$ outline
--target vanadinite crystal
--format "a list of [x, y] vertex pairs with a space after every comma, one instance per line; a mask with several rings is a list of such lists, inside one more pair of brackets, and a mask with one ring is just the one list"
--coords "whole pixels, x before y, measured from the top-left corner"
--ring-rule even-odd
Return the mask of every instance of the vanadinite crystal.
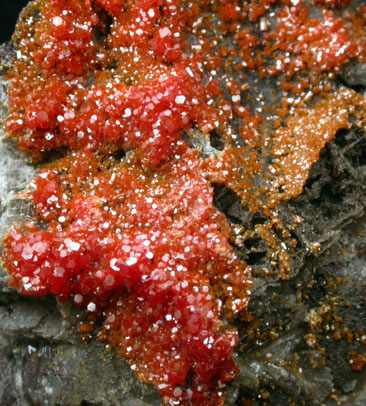
[[[38, 3], [42, 18], [28, 17], [28, 24], [34, 23], [31, 38], [27, 22], [19, 28], [21, 38], [10, 91], [8, 131], [18, 139], [19, 148], [35, 153], [66, 147], [70, 152], [67, 156], [42, 170], [29, 187], [40, 220], [46, 227], [34, 223], [9, 231], [5, 243], [4, 258], [6, 267], [12, 277], [11, 284], [27, 295], [56, 294], [62, 301], [71, 298], [78, 305], [84, 305], [89, 312], [100, 314], [104, 322], [98, 338], [118, 347], [140, 379], [155, 384], [167, 404], [220, 405], [224, 401], [223, 386], [237, 375], [232, 353], [238, 342], [238, 333], [220, 319], [225, 314], [237, 314], [247, 306], [250, 275], [247, 266], [238, 259], [229, 243], [230, 228], [225, 219], [213, 206], [213, 189], [204, 177], [199, 157], [181, 140], [180, 131], [195, 125], [205, 133], [214, 127], [219, 115], [209, 102], [210, 97], [202, 83], [202, 64], [199, 57], [183, 53], [183, 29], [192, 17], [192, 12], [182, 12], [177, 1], [138, 1], [133, 4], [116, 1], [53, 1]], [[115, 157], [121, 148], [132, 149], [128, 158], [121, 161]], [[105, 20], [113, 16], [113, 24], [108, 35]]]
[[[131, 366], [142, 379], [156, 384], [160, 392], [169, 399], [185, 399], [204, 405], [210, 390], [234, 377], [237, 370], [230, 356], [238, 340], [236, 331], [224, 326], [218, 317], [224, 312], [238, 312], [247, 306], [248, 270], [236, 257], [227, 240], [230, 232], [223, 216], [212, 205], [212, 188], [201, 175], [197, 156], [182, 143], [177, 142], [173, 157], [152, 172], [144, 170], [138, 162], [103, 164], [102, 159], [90, 152], [79, 152], [42, 171], [34, 181], [32, 194], [38, 214], [49, 224], [46, 231], [30, 224], [25, 233], [15, 228], [8, 234], [5, 255], [8, 269], [13, 277], [12, 283], [28, 294], [53, 294], [72, 297], [76, 304], [85, 304], [90, 312], [103, 309], [104, 323], [99, 338], [119, 346], [122, 355], [131, 362]], [[185, 384], [189, 372], [193, 374], [191, 388], [184, 391], [178, 387]], [[209, 394], [210, 401], [220, 403], [220, 397], [217, 392]]]
[[[116, 346], [141, 380], [155, 384], [166, 405], [216, 406], [225, 404], [224, 384], [234, 379], [237, 371], [232, 355], [238, 341], [238, 331], [229, 323], [247, 307], [251, 284], [250, 269], [238, 257], [231, 244], [232, 230], [224, 215], [214, 207], [212, 182], [224, 184], [233, 190], [253, 213], [260, 210], [270, 219], [268, 228], [259, 225], [257, 230], [273, 249], [279, 245], [270, 228], [280, 222], [271, 211], [281, 201], [300, 195], [313, 163], [318, 159], [320, 151], [338, 130], [349, 126], [348, 116], [365, 105], [350, 90], [327, 95], [323, 102], [306, 105], [315, 94], [332, 92], [324, 79], [362, 51], [365, 36], [358, 36], [333, 10], [349, 2], [314, 0], [310, 4], [322, 4], [322, 16], [313, 17], [301, 0], [206, 1], [160, 0], [35, 0], [23, 14], [14, 37], [17, 58], [10, 73], [8, 132], [22, 150], [39, 159], [53, 151], [62, 157], [45, 166], [31, 183], [27, 192], [35, 207], [35, 220], [9, 230], [4, 241], [3, 262], [11, 277], [10, 284], [25, 294], [34, 295], [54, 294], [62, 301], [70, 300], [98, 317], [102, 324], [97, 334], [100, 340]], [[299, 99], [288, 98], [274, 108], [272, 137], [261, 137], [262, 114], [251, 115], [242, 98], [248, 88], [244, 69], [256, 70], [261, 77], [282, 77], [278, 87], [288, 94], [292, 91]], [[222, 152], [203, 158], [186, 139], [189, 132], [199, 132], [207, 141], [213, 133], [220, 134], [226, 145]], [[280, 270], [285, 279], [290, 256], [281, 245], [271, 258], [287, 263]], [[277, 157], [264, 169], [256, 157], [266, 154]], [[277, 7], [277, 20], [271, 22], [264, 16], [271, 7]], [[246, 21], [257, 24], [260, 35], [244, 26]], [[347, 16], [362, 26], [364, 14]], [[229, 49], [224, 39], [230, 33], [234, 45]], [[240, 77], [238, 83], [229, 77], [234, 69]], [[280, 127], [279, 119], [293, 113]], [[217, 39], [207, 34], [219, 32]]]

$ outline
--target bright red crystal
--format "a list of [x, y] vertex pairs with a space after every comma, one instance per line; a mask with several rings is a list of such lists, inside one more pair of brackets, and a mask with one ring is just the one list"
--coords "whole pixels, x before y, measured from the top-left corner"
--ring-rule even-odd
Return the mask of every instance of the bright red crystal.
[[[178, 10], [178, 1], [141, 0], [131, 4], [114, 1], [55, 1], [41, 3], [42, 18], [35, 23], [35, 46], [26, 34], [27, 41], [15, 66], [10, 93], [8, 129], [22, 150], [40, 152], [67, 147], [69, 155], [42, 170], [32, 183], [30, 192], [38, 217], [47, 227], [31, 223], [22, 228], [12, 228], [6, 237], [3, 258], [13, 286], [26, 294], [36, 295], [53, 294], [64, 300], [71, 297], [77, 305], [84, 305], [89, 312], [99, 314], [103, 321], [98, 339], [115, 345], [140, 378], [156, 385], [166, 404], [222, 405], [225, 397], [222, 388], [238, 373], [231, 354], [238, 342], [238, 333], [220, 319], [225, 314], [237, 314], [247, 306], [250, 277], [248, 267], [238, 259], [229, 243], [230, 229], [223, 216], [213, 207], [213, 189], [203, 175], [200, 158], [181, 139], [180, 132], [195, 125], [205, 133], [218, 125], [218, 114], [202, 81], [202, 64], [199, 57], [184, 55], [182, 33], [190, 15]], [[113, 156], [120, 148], [134, 149], [122, 163]], [[113, 22], [108, 34], [105, 24], [106, 13], [100, 11], [100, 6], [109, 12]], [[96, 31], [104, 37], [102, 44], [93, 39]]]
[[[118, 346], [137, 374], [144, 380], [155, 383], [166, 399], [189, 399], [196, 404], [206, 404], [208, 396], [219, 405], [221, 397], [212, 391], [219, 381], [223, 384], [235, 376], [236, 369], [231, 356], [238, 339], [236, 331], [224, 327], [219, 318], [223, 311], [238, 312], [247, 306], [248, 270], [236, 257], [227, 240], [230, 232], [224, 219], [213, 207], [211, 186], [201, 177], [198, 156], [179, 142], [173, 157], [152, 174], [146, 174], [139, 164], [116, 164], [107, 170], [94, 154], [83, 153], [42, 171], [35, 180], [32, 193], [38, 214], [48, 223], [48, 231], [29, 225], [26, 233], [17, 228], [9, 232], [6, 242], [5, 255], [8, 270], [12, 276], [12, 284], [27, 294], [43, 294], [70, 295], [76, 304], [84, 304], [90, 312], [102, 309], [105, 321], [99, 337]], [[189, 391], [178, 388], [185, 384], [188, 372], [192, 379]], [[67, 189], [70, 184], [74, 186], [72, 192]], [[93, 168], [85, 174], [85, 168]]]

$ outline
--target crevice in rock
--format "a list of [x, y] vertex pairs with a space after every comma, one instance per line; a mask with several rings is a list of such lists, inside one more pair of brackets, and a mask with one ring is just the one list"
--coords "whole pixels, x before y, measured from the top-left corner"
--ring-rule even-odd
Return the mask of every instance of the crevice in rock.
[[120, 149], [116, 151], [113, 155], [114, 158], [118, 161], [122, 161], [126, 156], [126, 151], [122, 149]]
[[42, 156], [42, 159], [40, 163], [42, 166], [51, 164], [64, 157], [67, 153], [67, 149], [66, 147], [62, 147], [60, 148], [56, 150], [56, 149], [49, 151]]
[[200, 158], [206, 158], [212, 156], [217, 156], [220, 152], [219, 150], [213, 147], [210, 143], [210, 139], [206, 136], [197, 128], [193, 127], [192, 130], [182, 132], [181, 137], [191, 148], [196, 150], [199, 152]]
[[355, 83], [349, 80], [347, 80], [343, 77], [342, 76], [338, 76], [338, 79], [341, 85], [357, 92], [358, 93], [362, 94], [365, 92], [366, 88], [366, 86], [364, 85]]
[[254, 228], [254, 226], [259, 224], [263, 224], [265, 223], [267, 219], [258, 214], [254, 214], [252, 219], [251, 222], [253, 226]]
[[214, 189], [214, 204], [218, 210], [222, 213], [234, 224], [242, 224], [240, 218], [232, 216], [230, 213], [230, 209], [240, 198], [232, 190], [228, 188], [225, 185], [213, 183], [212, 185]]
[[97, 14], [99, 18], [99, 22], [97, 26], [94, 28], [95, 38], [96, 42], [100, 44], [103, 43], [104, 39], [108, 37], [111, 31], [111, 27], [113, 23], [113, 17], [99, 5], [95, 3], [93, 3], [93, 8], [94, 10]]
[[[235, 216], [236, 210], [231, 210], [235, 207], [237, 207], [237, 202], [241, 200], [232, 190], [221, 184], [213, 184], [214, 190], [214, 204], [219, 211], [224, 214], [229, 221], [234, 225], [240, 225], [249, 230], [254, 230], [256, 224], [265, 224], [266, 219], [260, 215], [253, 215], [250, 213], [245, 213], [246, 208], [242, 208], [243, 213], [239, 212]], [[248, 265], [261, 267], [267, 262], [267, 251], [265, 243], [257, 233], [254, 232], [244, 240], [244, 245], [237, 246], [234, 241], [228, 241], [231, 245], [240, 259], [248, 263]]]
[[214, 130], [210, 132], [210, 145], [214, 148], [219, 151], [222, 151], [224, 148], [226, 144], [225, 140], [222, 137], [216, 130]]
[[267, 252], [249, 252], [247, 255], [246, 263], [251, 266], [257, 265], [256, 266], [260, 265], [264, 265], [266, 261], [267, 257]]
[[103, 406], [102, 404], [98, 402], [98, 403], [88, 401], [84, 400], [80, 403], [80, 406]]

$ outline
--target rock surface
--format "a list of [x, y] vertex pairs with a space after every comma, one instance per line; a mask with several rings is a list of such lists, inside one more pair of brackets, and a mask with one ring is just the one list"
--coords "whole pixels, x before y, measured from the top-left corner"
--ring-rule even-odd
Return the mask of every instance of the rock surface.
[[[257, 235], [246, 241], [242, 256], [254, 268], [255, 280], [249, 311], [254, 320], [242, 327], [241, 342], [235, 357], [240, 369], [239, 377], [228, 388], [227, 405], [241, 405], [244, 399], [252, 400], [251, 405], [298, 405], [313, 406], [343, 404], [349, 406], [360, 406], [366, 404], [366, 369], [357, 372], [350, 367], [353, 351], [366, 354], [366, 338], [361, 330], [366, 327], [366, 304], [365, 299], [366, 277], [366, 212], [366, 133], [352, 129], [339, 133], [334, 141], [329, 143], [312, 169], [303, 194], [296, 199], [281, 206], [280, 215], [285, 224], [290, 224], [297, 215], [303, 220], [292, 233], [298, 244], [293, 251], [291, 280], [283, 281], [276, 275], [267, 277], [263, 270], [269, 267], [265, 245]], [[7, 288], [7, 275], [0, 269], [0, 405], [5, 406], [113, 406], [137, 406], [160, 405], [160, 400], [153, 388], [138, 381], [127, 365], [113, 349], [108, 349], [94, 341], [86, 342], [76, 333], [78, 324], [85, 316], [82, 312], [56, 302], [50, 298], [26, 298]], [[0, 143], [0, 183], [1, 187], [0, 226], [1, 235], [14, 222], [24, 221], [31, 213], [31, 205], [17, 195], [37, 171], [7, 140]], [[216, 204], [234, 224], [243, 224], [249, 231], [264, 220], [260, 217], [251, 215], [240, 205], [238, 197], [228, 189], [216, 187]], [[366, 82], [365, 66], [352, 62], [343, 68], [338, 86], [345, 83], [363, 93]], [[0, 47], [0, 121], [6, 117], [6, 85], [4, 75], [13, 54], [11, 44]], [[263, 91], [267, 91], [271, 83], [266, 83]], [[212, 147], [207, 146], [208, 153], [212, 153]]]

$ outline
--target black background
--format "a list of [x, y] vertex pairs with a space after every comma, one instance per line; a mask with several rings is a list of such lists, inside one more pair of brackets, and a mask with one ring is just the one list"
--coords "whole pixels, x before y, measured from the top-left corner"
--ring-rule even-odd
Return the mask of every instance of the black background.
[[14, 30], [14, 27], [18, 16], [23, 7], [28, 3], [28, 0], [1, 0], [0, 11], [0, 43], [3, 43], [9, 41]]

